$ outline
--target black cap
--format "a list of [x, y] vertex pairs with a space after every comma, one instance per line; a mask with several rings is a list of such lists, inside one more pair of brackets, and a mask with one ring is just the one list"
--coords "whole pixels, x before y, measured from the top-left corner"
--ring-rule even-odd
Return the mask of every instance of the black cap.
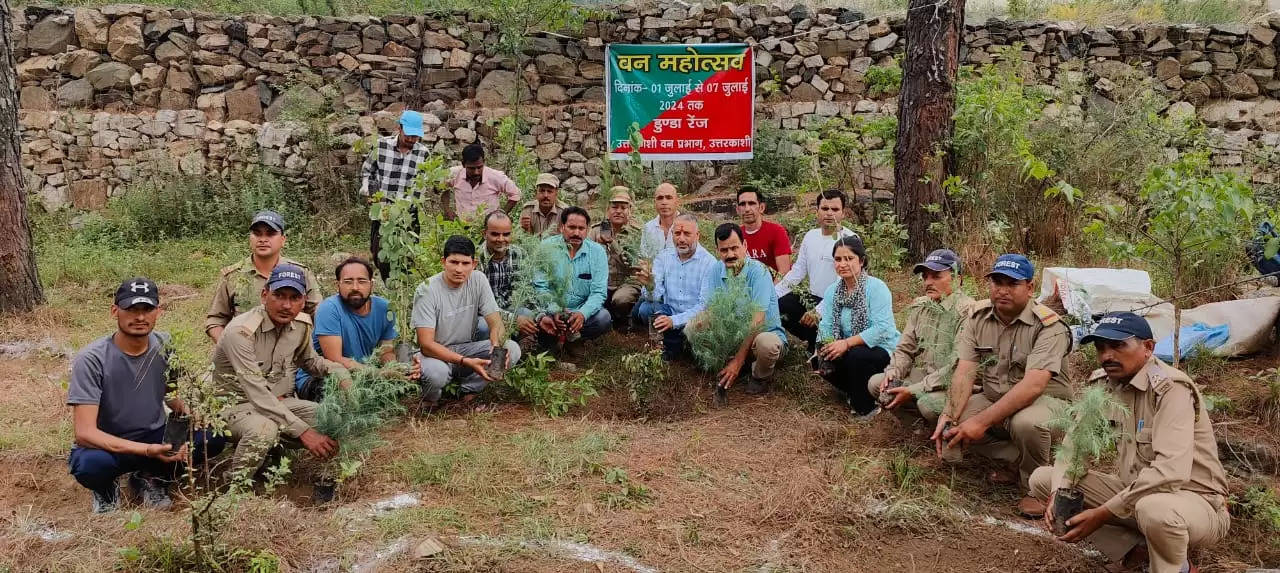
[[250, 225], [250, 229], [260, 223], [266, 224], [274, 229], [278, 232], [283, 233], [285, 229], [285, 222], [282, 216], [277, 212], [268, 210], [264, 210], [256, 213]]
[[936, 271], [950, 270], [958, 274], [960, 271], [960, 265], [958, 256], [954, 251], [947, 249], [938, 249], [933, 251], [921, 262], [914, 266], [913, 273], [917, 274], [922, 273], [924, 269]]
[[1140, 340], [1153, 340], [1153, 334], [1146, 319], [1131, 312], [1112, 312], [1106, 314], [1098, 323], [1093, 332], [1083, 337], [1081, 343], [1088, 343], [1098, 339], [1103, 339], [1116, 341], [1125, 340], [1132, 337], [1136, 337]]
[[154, 308], [159, 306], [159, 293], [157, 285], [149, 279], [141, 277], [126, 279], [117, 289], [115, 295], [115, 305], [122, 309], [128, 309], [139, 304], [145, 304]]

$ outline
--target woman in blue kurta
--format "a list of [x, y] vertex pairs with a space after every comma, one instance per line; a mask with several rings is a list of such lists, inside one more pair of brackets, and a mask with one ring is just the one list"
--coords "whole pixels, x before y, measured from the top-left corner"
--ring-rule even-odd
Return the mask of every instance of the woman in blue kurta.
[[833, 368], [824, 377], [838, 389], [855, 414], [865, 416], [876, 411], [876, 401], [867, 391], [867, 382], [871, 376], [884, 370], [900, 337], [892, 311], [892, 294], [883, 281], [866, 273], [868, 258], [861, 237], [843, 237], [834, 244], [833, 253], [836, 274], [841, 278], [826, 290], [820, 315], [818, 341], [828, 341], [817, 351], [823, 358], [833, 363]]

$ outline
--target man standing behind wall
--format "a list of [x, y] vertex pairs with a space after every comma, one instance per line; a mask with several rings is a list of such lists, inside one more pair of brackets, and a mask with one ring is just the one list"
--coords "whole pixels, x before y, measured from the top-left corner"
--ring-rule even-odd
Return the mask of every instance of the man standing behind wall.
[[[408, 110], [402, 113], [399, 120], [399, 130], [397, 134], [378, 139], [376, 147], [363, 163], [361, 193], [368, 197], [381, 191], [385, 202], [407, 197], [412, 191], [412, 184], [416, 176], [419, 163], [425, 160], [430, 150], [420, 142], [423, 132], [423, 118], [419, 112]], [[390, 271], [389, 264], [379, 259], [380, 245], [380, 221], [374, 220], [370, 222], [370, 249], [373, 260], [385, 281]], [[417, 228], [415, 215], [413, 229]]]
[[[449, 188], [441, 201], [447, 219], [455, 219], [460, 216], [467, 218], [474, 217], [478, 212], [481, 217], [494, 210], [500, 210], [510, 213], [521, 198], [521, 192], [517, 185], [503, 172], [486, 166], [484, 148], [479, 142], [465, 146], [462, 152], [462, 166], [452, 168], [449, 180]], [[504, 197], [506, 203], [500, 203]]]

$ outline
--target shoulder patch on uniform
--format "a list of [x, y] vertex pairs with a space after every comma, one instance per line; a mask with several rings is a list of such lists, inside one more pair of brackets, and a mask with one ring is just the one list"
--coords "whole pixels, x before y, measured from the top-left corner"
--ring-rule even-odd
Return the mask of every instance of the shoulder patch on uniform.
[[233, 273], [240, 269], [241, 265], [240, 263], [236, 263], [222, 268], [220, 271], [220, 276], [225, 276]]
[[299, 267], [305, 270], [309, 270], [309, 267], [305, 264], [301, 262], [291, 259], [285, 258], [281, 258], [281, 263], [287, 264], [291, 264]]
[[976, 301], [970, 308], [970, 316], [975, 317], [981, 312], [992, 308], [993, 305], [990, 299], [985, 299], [980, 301]]
[[1033, 303], [1032, 310], [1033, 314], [1035, 314], [1042, 324], [1046, 326], [1056, 323], [1060, 320], [1060, 316], [1054, 311], [1046, 306], [1038, 303]]
[[308, 325], [312, 325], [313, 324], [311, 315], [306, 312], [300, 312], [295, 318], [296, 321], [304, 323]]

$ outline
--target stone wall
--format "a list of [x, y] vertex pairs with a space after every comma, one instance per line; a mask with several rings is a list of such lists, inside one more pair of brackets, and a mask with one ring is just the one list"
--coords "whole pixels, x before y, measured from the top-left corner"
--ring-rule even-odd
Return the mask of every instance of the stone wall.
[[[573, 39], [552, 35], [534, 38], [525, 69], [485, 51], [496, 42], [489, 23], [419, 17], [286, 18], [256, 15], [231, 17], [127, 5], [61, 10], [28, 7], [15, 23], [24, 139], [24, 166], [47, 208], [96, 206], [129, 182], [157, 171], [213, 175], [263, 165], [301, 182], [312, 158], [302, 126], [281, 120], [284, 90], [301, 72], [313, 73], [338, 89], [341, 103], [361, 119], [331, 128], [345, 145], [394, 126], [394, 114], [407, 106], [428, 111], [428, 143], [448, 152], [492, 133], [492, 120], [505, 114], [517, 82], [536, 122], [526, 144], [577, 193], [600, 185], [598, 159], [603, 150], [603, 48], [607, 42], [677, 42], [748, 41], [756, 44], [759, 119], [788, 130], [834, 115], [895, 113], [893, 96], [870, 97], [866, 77], [869, 67], [886, 63], [903, 50], [901, 19], [866, 20], [856, 11], [785, 4], [739, 6], [725, 3], [717, 7], [657, 5], [620, 7], [607, 21], [592, 21]], [[993, 22], [967, 26], [962, 59], [985, 64], [1010, 45], [1021, 44], [1021, 56], [1046, 83], [1063, 72], [1063, 62], [1079, 61], [1100, 96], [1107, 96], [1117, 75], [1136, 72], [1155, 77], [1184, 111], [1194, 110], [1207, 122], [1245, 141], [1280, 129], [1280, 79], [1276, 78], [1278, 18], [1252, 25], [1158, 26], [1130, 29], [1080, 29], [1064, 24]], [[887, 190], [892, 182], [882, 171], [868, 176], [868, 187]], [[353, 152], [341, 152], [341, 161], [351, 168], [359, 161]]]

